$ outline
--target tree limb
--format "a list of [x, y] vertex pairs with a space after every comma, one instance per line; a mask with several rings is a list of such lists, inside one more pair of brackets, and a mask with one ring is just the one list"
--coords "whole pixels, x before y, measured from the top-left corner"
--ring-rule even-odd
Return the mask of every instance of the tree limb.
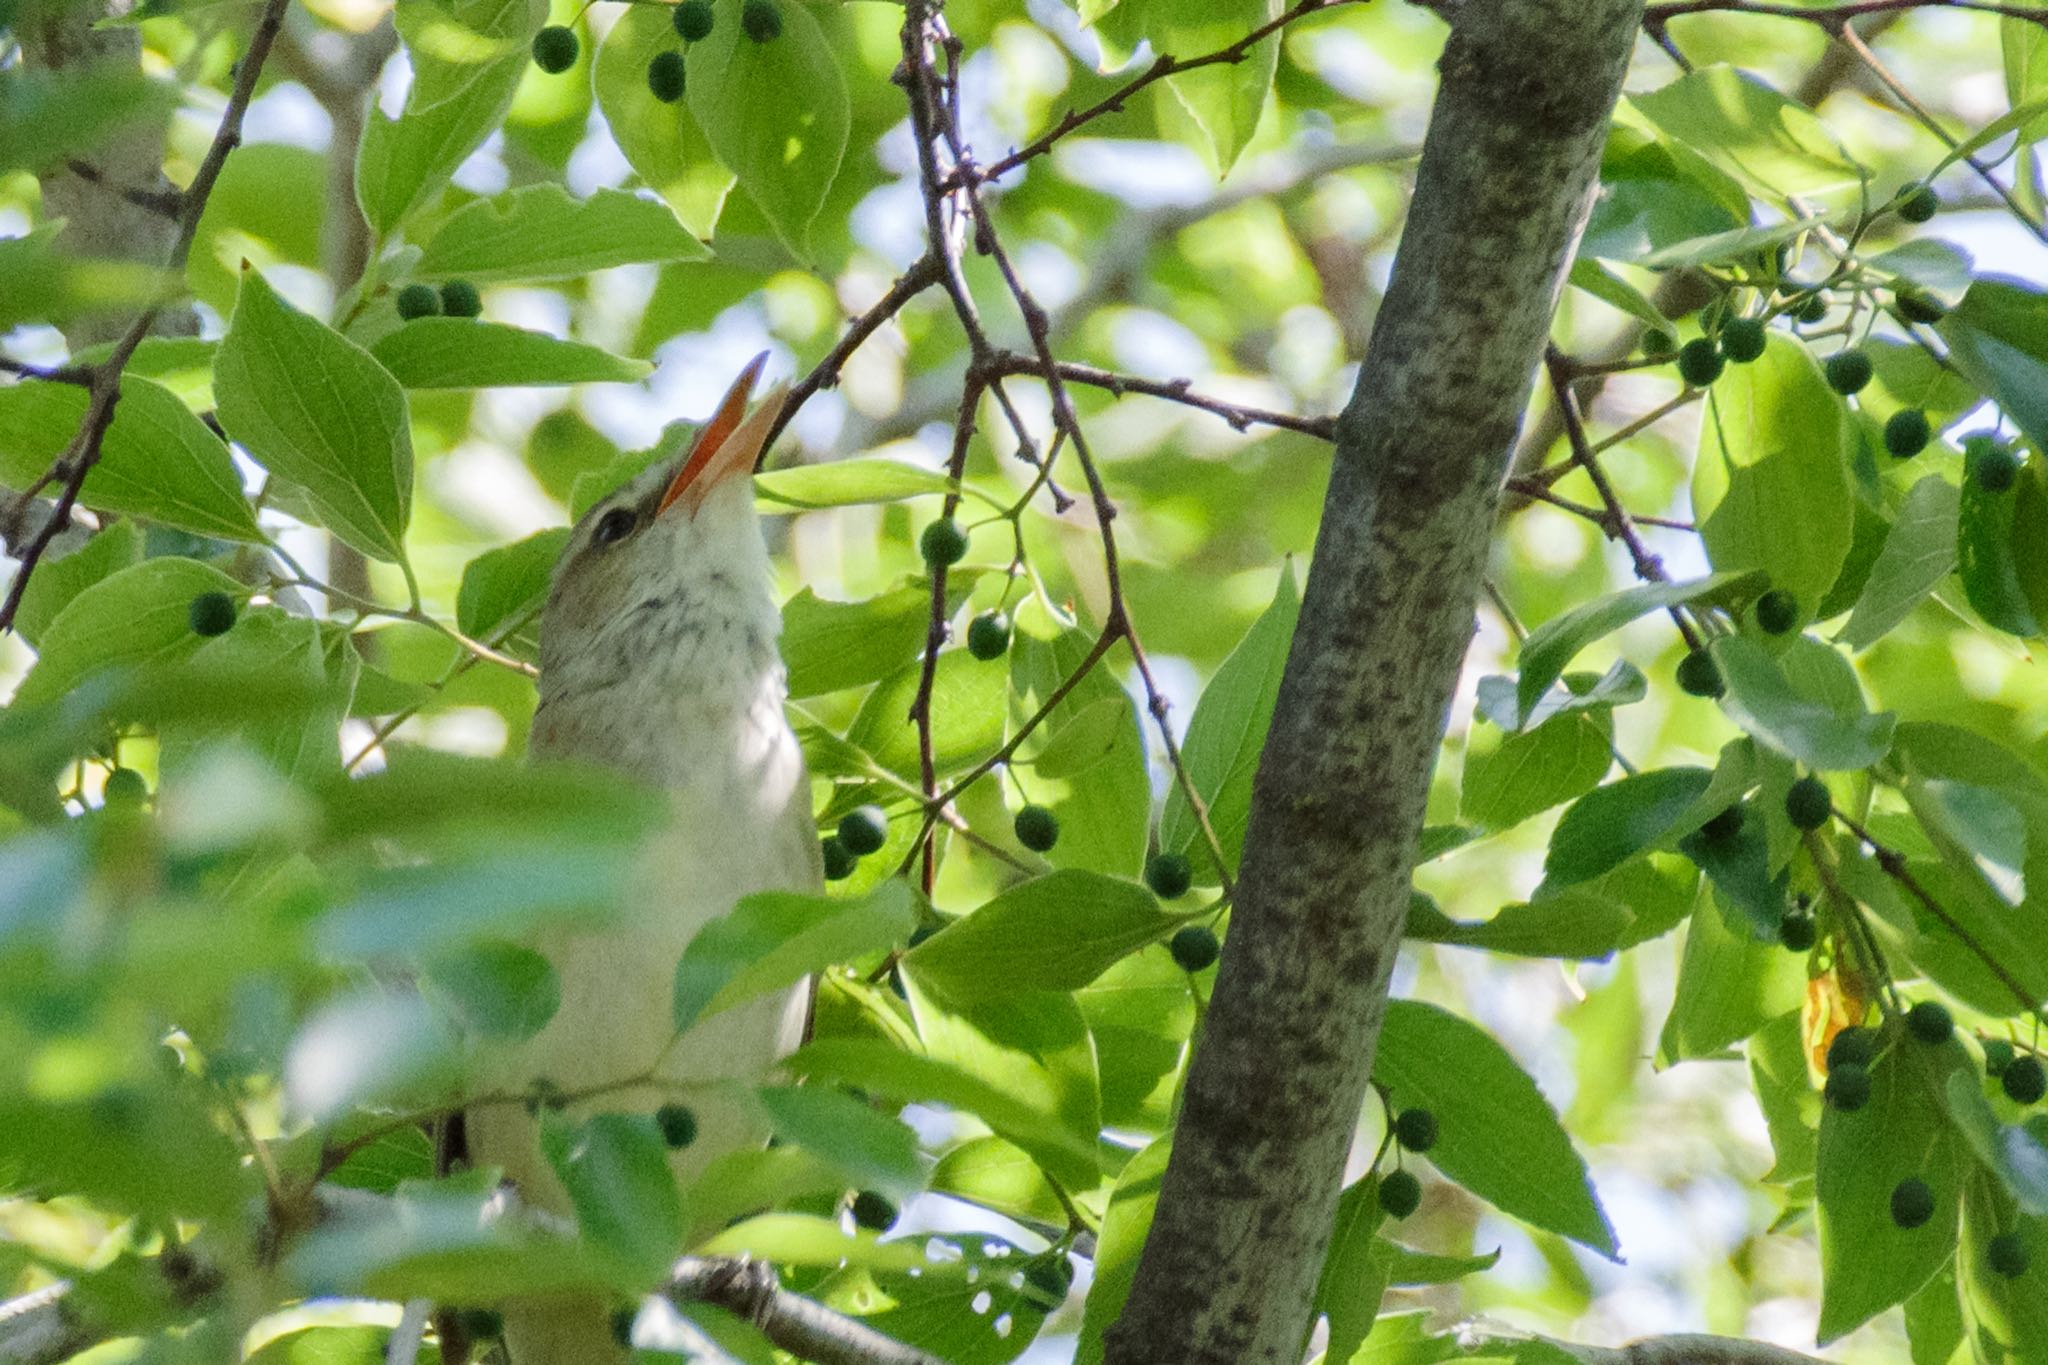
[[770, 1265], [745, 1258], [685, 1258], [674, 1265], [665, 1295], [675, 1302], [699, 1302], [717, 1306], [753, 1322], [775, 1346], [812, 1365], [946, 1365], [941, 1358], [902, 1344], [845, 1315], [781, 1288]]

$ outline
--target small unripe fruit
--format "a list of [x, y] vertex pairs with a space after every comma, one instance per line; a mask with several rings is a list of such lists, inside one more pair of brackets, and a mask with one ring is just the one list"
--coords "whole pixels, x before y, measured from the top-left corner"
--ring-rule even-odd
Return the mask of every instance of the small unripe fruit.
[[857, 856], [863, 856], [877, 852], [886, 844], [888, 835], [888, 820], [885, 812], [876, 805], [862, 805], [844, 815], [837, 825], [837, 839], [848, 851]]
[[836, 834], [821, 839], [821, 850], [824, 877], [828, 881], [844, 880], [854, 872], [860, 858], [849, 849]]
[[857, 1226], [876, 1232], [885, 1231], [894, 1224], [898, 1215], [897, 1205], [885, 1196], [875, 1191], [864, 1190], [857, 1193], [851, 1204], [852, 1217]]
[[237, 610], [234, 600], [225, 592], [211, 591], [194, 596], [188, 607], [188, 621], [192, 632], [203, 637], [216, 637], [230, 630], [235, 622]]
[[1883, 436], [1885, 447], [1896, 458], [1905, 459], [1916, 455], [1925, 448], [1931, 438], [1931, 427], [1924, 410], [1909, 408], [1894, 413], [1885, 424]]
[[1810, 951], [1817, 941], [1817, 929], [1814, 917], [1810, 912], [1788, 910], [1782, 916], [1779, 928], [1780, 941], [1785, 948], [1793, 952], [1804, 953]]
[[481, 312], [481, 299], [476, 286], [467, 280], [457, 279], [443, 283], [440, 292], [443, 312], [451, 317], [472, 318], [478, 317]]
[[967, 634], [967, 647], [971, 655], [978, 660], [989, 661], [999, 658], [1008, 650], [1011, 639], [1011, 622], [1001, 611], [989, 611], [975, 616], [970, 622]]
[[767, 43], [779, 37], [782, 31], [782, 19], [780, 11], [774, 0], [747, 0], [742, 10], [741, 21], [743, 32], [756, 43]]
[[440, 312], [440, 296], [432, 286], [421, 283], [415, 283], [406, 286], [399, 291], [395, 301], [396, 311], [401, 319], [409, 321], [420, 317], [436, 315]]
[[1144, 868], [1144, 880], [1153, 892], [1162, 899], [1171, 900], [1185, 894], [1192, 884], [1192, 870], [1187, 857], [1176, 853], [1160, 853], [1149, 858]]
[[2014, 1045], [2005, 1040], [1993, 1038], [1983, 1040], [1982, 1047], [1986, 1075], [1992, 1077], [1999, 1077], [2011, 1063], [2016, 1055]]
[[1407, 1150], [1420, 1153], [1429, 1151], [1435, 1144], [1438, 1136], [1438, 1123], [1432, 1111], [1417, 1107], [1401, 1111], [1395, 1121], [1394, 1129], [1396, 1138], [1400, 1145]]
[[2019, 1233], [2005, 1233], [1992, 1237], [1986, 1247], [1986, 1263], [1993, 1272], [2006, 1279], [2015, 1279], [2025, 1274], [2030, 1266], [2029, 1250]]
[[2002, 1087], [2009, 1098], [2020, 1105], [2031, 1105], [2040, 1101], [2048, 1092], [2048, 1071], [2038, 1057], [2031, 1055], [2016, 1056], [2003, 1070], [2000, 1076]]
[[1861, 1108], [1868, 1102], [1871, 1090], [1871, 1082], [1868, 1071], [1862, 1066], [1854, 1063], [1845, 1063], [1831, 1069], [1825, 1082], [1823, 1094], [1827, 1104], [1840, 1111], [1851, 1112]]
[[659, 1106], [655, 1116], [664, 1141], [670, 1149], [679, 1150], [688, 1147], [695, 1141], [698, 1131], [697, 1119], [689, 1107], [675, 1102]]
[[1675, 676], [1680, 688], [1690, 695], [1706, 698], [1719, 698], [1725, 691], [1718, 667], [1710, 656], [1703, 650], [1689, 653], [1678, 665]]
[[1419, 1206], [1421, 1195], [1419, 1180], [1411, 1173], [1397, 1170], [1389, 1173], [1381, 1179], [1377, 1193], [1378, 1202], [1382, 1210], [1391, 1217], [1401, 1220], [1412, 1214]]
[[1941, 321], [1948, 312], [1947, 307], [1931, 295], [1917, 290], [1897, 290], [1894, 295], [1894, 305], [1899, 314], [1909, 322], [1924, 324], [1932, 324]]
[[1740, 363], [1753, 362], [1763, 354], [1766, 346], [1766, 333], [1764, 323], [1756, 318], [1738, 318], [1728, 322], [1723, 328], [1720, 337], [1720, 349], [1727, 359]]
[[1876, 1031], [1868, 1027], [1856, 1026], [1840, 1030], [1832, 1040], [1826, 1054], [1826, 1066], [1830, 1071], [1845, 1064], [1866, 1067], [1876, 1057], [1880, 1040]]
[[1868, 356], [1860, 350], [1846, 349], [1828, 357], [1823, 366], [1826, 381], [1835, 391], [1844, 395], [1852, 395], [1862, 390], [1871, 381], [1874, 371], [1872, 363]]
[[708, 36], [714, 26], [714, 13], [710, 0], [682, 0], [672, 13], [672, 23], [676, 33], [686, 42], [699, 41]]
[[2009, 490], [2015, 482], [2018, 469], [2018, 459], [2006, 446], [1987, 438], [1978, 438], [1969, 444], [1966, 460], [1967, 472], [1986, 492], [2001, 493]]
[[1050, 851], [1057, 843], [1060, 832], [1058, 819], [1051, 810], [1041, 805], [1027, 804], [1018, 811], [1013, 822], [1013, 830], [1018, 842], [1031, 851], [1042, 853]]
[[1934, 1210], [1934, 1198], [1931, 1190], [1924, 1181], [1916, 1177], [1909, 1177], [1900, 1181], [1893, 1190], [1890, 1201], [1891, 1216], [1896, 1225], [1904, 1229], [1913, 1229], [1922, 1226], [1932, 1217]]
[[1212, 965], [1220, 955], [1220, 946], [1215, 934], [1206, 927], [1191, 925], [1178, 930], [1169, 941], [1169, 950], [1176, 964], [1187, 972], [1198, 972]]
[[1913, 182], [1901, 188], [1895, 203], [1898, 214], [1905, 221], [1916, 224], [1928, 222], [1939, 210], [1939, 201], [1933, 189], [1922, 182]]
[[102, 795], [103, 804], [109, 806], [130, 806], [139, 805], [147, 799], [148, 793], [146, 782], [139, 770], [127, 768], [117, 768], [110, 772], [104, 780]]
[[1698, 338], [1684, 344], [1679, 350], [1677, 363], [1681, 378], [1691, 387], [1702, 388], [1709, 386], [1721, 375], [1725, 366], [1724, 359], [1715, 343], [1708, 338]]
[[926, 525], [920, 537], [920, 552], [927, 565], [935, 569], [949, 566], [960, 561], [966, 555], [968, 548], [968, 536], [955, 520], [943, 518]]
[[1809, 324], [1817, 323], [1825, 319], [1829, 311], [1829, 302], [1826, 294], [1817, 289], [1800, 300], [1793, 312], [1799, 322]]
[[1827, 823], [1831, 813], [1831, 796], [1824, 782], [1816, 776], [1809, 775], [1796, 780], [1788, 790], [1785, 800], [1785, 809], [1788, 820], [1797, 829], [1804, 831], [1817, 830]]
[[1653, 329], [1643, 333], [1641, 350], [1646, 357], [1666, 357], [1675, 354], [1678, 348], [1677, 339], [1670, 333], [1660, 329]]
[[535, 64], [548, 74], [561, 74], [576, 63], [580, 47], [579, 40], [573, 30], [566, 26], [552, 25], [540, 29], [532, 41], [532, 56]]
[[1703, 838], [1710, 842], [1720, 843], [1732, 840], [1740, 834], [1744, 820], [1744, 813], [1740, 804], [1729, 806], [1707, 820], [1701, 827], [1700, 832]]
[[1781, 635], [1791, 631], [1799, 622], [1799, 608], [1797, 598], [1791, 593], [1782, 589], [1772, 589], [1761, 595], [1754, 606], [1754, 619], [1759, 628], [1768, 634]]
[[1920, 1001], [1907, 1012], [1908, 1031], [1917, 1039], [1930, 1045], [1937, 1045], [1950, 1040], [1954, 1031], [1953, 1019], [1949, 1011], [1937, 1001]]
[[650, 61], [647, 71], [648, 88], [657, 100], [666, 103], [674, 103], [684, 97], [686, 82], [686, 70], [682, 54], [674, 51], [665, 51], [655, 55]]

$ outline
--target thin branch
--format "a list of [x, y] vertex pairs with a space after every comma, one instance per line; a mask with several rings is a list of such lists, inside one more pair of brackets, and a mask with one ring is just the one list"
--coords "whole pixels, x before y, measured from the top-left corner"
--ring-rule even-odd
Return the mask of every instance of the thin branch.
[[843, 336], [809, 373], [791, 387], [779, 415], [762, 445], [760, 459], [764, 459], [781, 432], [786, 428], [802, 405], [821, 389], [836, 387], [847, 359], [916, 296], [940, 282], [947, 268], [935, 249], [930, 250], [901, 275], [881, 298], [850, 322]]
[[685, 1257], [673, 1265], [665, 1296], [677, 1303], [699, 1302], [716, 1306], [752, 1322], [776, 1347], [814, 1365], [946, 1365], [941, 1358], [893, 1340], [860, 1321], [781, 1288], [771, 1265], [742, 1257], [713, 1259]]
[[[1194, 392], [1190, 379], [1155, 381], [1079, 363], [1060, 361], [1054, 367], [1061, 378], [1107, 391], [1119, 397], [1133, 392], [1189, 406], [1223, 418], [1234, 430], [1243, 431], [1255, 424], [1293, 431], [1325, 441], [1333, 439], [1336, 419], [1329, 417], [1306, 417], [1234, 403]], [[1004, 374], [1043, 376], [1042, 361], [1008, 351], [999, 352], [992, 361]]]

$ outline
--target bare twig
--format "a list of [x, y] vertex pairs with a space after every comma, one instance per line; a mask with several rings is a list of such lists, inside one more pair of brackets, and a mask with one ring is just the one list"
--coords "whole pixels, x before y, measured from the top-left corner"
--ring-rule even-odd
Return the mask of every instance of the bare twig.
[[[1155, 381], [1079, 363], [1060, 361], [1054, 367], [1061, 379], [1109, 391], [1118, 396], [1135, 393], [1187, 405], [1223, 418], [1234, 430], [1243, 431], [1255, 424], [1298, 432], [1325, 441], [1333, 438], [1335, 419], [1328, 417], [1306, 417], [1234, 403], [1195, 392], [1189, 379]], [[992, 358], [992, 362], [1004, 374], [1042, 376], [1042, 361], [1005, 350]]]
[[911, 299], [939, 282], [946, 268], [936, 251], [929, 251], [898, 278], [882, 297], [850, 322], [843, 336], [809, 373], [791, 387], [779, 415], [763, 443], [760, 459], [764, 460], [779, 435], [793, 419], [800, 407], [819, 390], [837, 386], [844, 363], [867, 339], [898, 314]]

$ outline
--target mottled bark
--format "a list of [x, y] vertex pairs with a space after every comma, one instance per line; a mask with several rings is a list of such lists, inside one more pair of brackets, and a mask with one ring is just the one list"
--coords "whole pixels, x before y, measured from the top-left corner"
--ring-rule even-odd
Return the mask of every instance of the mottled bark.
[[1260, 767], [1229, 942], [1189, 1082], [1158, 1210], [1124, 1314], [1108, 1335], [1110, 1365], [1278, 1365], [1300, 1359], [1347, 1148], [1366, 1092], [1430, 778], [1472, 618], [1499, 493], [1559, 290], [1588, 206], [1611, 113], [1638, 27], [1640, 0], [1466, 0], [1440, 62], [1442, 80], [1395, 266], [1354, 395], [1339, 424], [1334, 468], [1299, 623]]

